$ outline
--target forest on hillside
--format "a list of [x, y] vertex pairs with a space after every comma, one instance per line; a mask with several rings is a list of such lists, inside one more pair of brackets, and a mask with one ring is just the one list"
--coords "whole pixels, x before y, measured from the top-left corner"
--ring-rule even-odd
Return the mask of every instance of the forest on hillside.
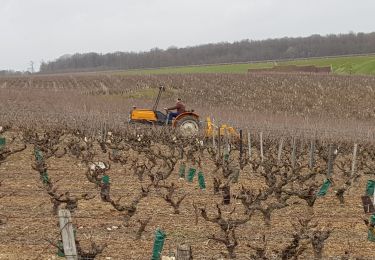
[[145, 52], [117, 52], [102, 54], [92, 52], [90, 53], [78, 53], [71, 55], [64, 55], [54, 61], [42, 62], [39, 70], [43, 73], [85, 71], [100, 70], [123, 69], [154, 68], [161, 67], [224, 63], [287, 59], [317, 57], [353, 54], [360, 54], [375, 53], [375, 32], [370, 33], [354, 33], [322, 36], [320, 35], [312, 35], [308, 37], [287, 38], [260, 40], [246, 40], [230, 43], [226, 42], [207, 44], [184, 48], [170, 47], [166, 50], [155, 48]]

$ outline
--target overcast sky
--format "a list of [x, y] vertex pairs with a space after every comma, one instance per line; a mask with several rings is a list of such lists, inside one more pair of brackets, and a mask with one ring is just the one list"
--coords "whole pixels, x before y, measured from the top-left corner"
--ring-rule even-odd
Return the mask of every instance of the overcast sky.
[[35, 61], [37, 67], [41, 60], [50, 61], [62, 55], [87, 52], [105, 53], [119, 51], [146, 51], [154, 47], [165, 48], [172, 46], [182, 47], [210, 43], [226, 41], [232, 42], [244, 39], [262, 39], [282, 37], [307, 36], [313, 34], [321, 34], [375, 31], [375, 0], [225, 0], [84, 0], [0, 0], [0, 70], [4, 69], [27, 70], [31, 60]]

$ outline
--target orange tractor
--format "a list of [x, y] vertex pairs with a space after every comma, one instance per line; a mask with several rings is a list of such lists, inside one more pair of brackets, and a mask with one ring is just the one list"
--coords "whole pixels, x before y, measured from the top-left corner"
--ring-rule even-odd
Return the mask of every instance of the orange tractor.
[[194, 113], [194, 110], [184, 112], [180, 114], [175, 118], [171, 121], [168, 120], [169, 115], [167, 110], [165, 113], [157, 110], [158, 105], [161, 97], [162, 92], [166, 90], [164, 86], [159, 87], [159, 92], [154, 105], [152, 109], [140, 109], [134, 106], [130, 114], [129, 119], [129, 123], [138, 123], [154, 125], [168, 125], [180, 128], [181, 131], [186, 134], [194, 134], [198, 132], [201, 124], [200, 119], [198, 114]]
[[175, 118], [171, 121], [168, 120], [168, 111], [165, 113], [157, 110], [158, 105], [161, 97], [162, 92], [166, 90], [164, 86], [159, 87], [159, 92], [154, 105], [152, 109], [140, 109], [134, 106], [130, 113], [129, 118], [129, 123], [137, 123], [153, 125], [168, 125], [179, 128], [183, 134], [188, 135], [193, 135], [197, 133], [201, 127], [204, 127], [206, 137], [218, 136], [219, 132], [221, 136], [228, 135], [234, 137], [240, 137], [236, 129], [232, 127], [225, 124], [216, 127], [209, 117], [207, 119], [205, 123], [202, 123], [198, 114], [194, 113], [194, 110], [188, 111], [180, 114]]

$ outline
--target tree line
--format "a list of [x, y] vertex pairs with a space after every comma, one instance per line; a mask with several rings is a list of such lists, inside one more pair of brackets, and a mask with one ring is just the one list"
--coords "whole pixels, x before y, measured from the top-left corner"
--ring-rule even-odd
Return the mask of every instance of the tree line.
[[232, 43], [226, 42], [207, 44], [184, 48], [170, 47], [166, 50], [155, 48], [145, 52], [117, 52], [102, 54], [92, 52], [90, 53], [77, 53], [73, 55], [64, 55], [54, 61], [42, 62], [39, 69], [41, 73], [77, 71], [102, 70], [113, 69], [131, 69], [164, 67], [222, 63], [255, 61], [302, 58], [341, 55], [375, 53], [375, 32], [370, 33], [365, 33], [333, 34], [324, 36], [318, 35], [312, 35], [308, 37], [286, 38], [259, 40], [250, 40], [248, 39]]
[[19, 75], [17, 76], [27, 75], [31, 74], [31, 73], [27, 71], [23, 71], [7, 70], [0, 70], [0, 76], [10, 76]]

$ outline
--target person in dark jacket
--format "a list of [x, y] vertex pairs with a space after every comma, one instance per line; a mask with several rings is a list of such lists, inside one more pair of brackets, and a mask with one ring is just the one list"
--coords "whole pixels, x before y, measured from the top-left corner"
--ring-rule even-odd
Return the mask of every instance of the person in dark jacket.
[[176, 101], [176, 102], [175, 106], [167, 108], [164, 108], [167, 112], [172, 110], [176, 110], [176, 112], [169, 112], [168, 119], [169, 123], [170, 122], [176, 117], [180, 114], [186, 112], [185, 105], [179, 97]]

